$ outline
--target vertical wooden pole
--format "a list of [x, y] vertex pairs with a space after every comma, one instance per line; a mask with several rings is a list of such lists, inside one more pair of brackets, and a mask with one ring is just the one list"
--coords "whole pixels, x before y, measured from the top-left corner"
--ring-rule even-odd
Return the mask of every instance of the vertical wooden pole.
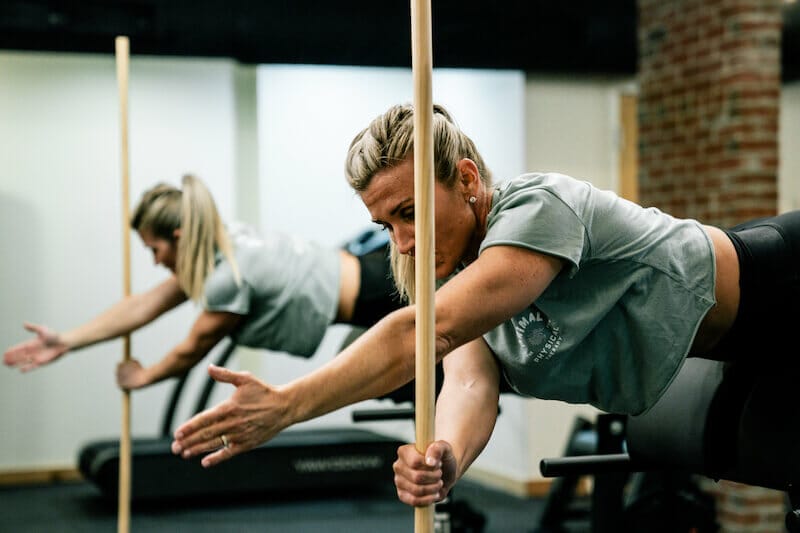
[[[130, 272], [129, 188], [128, 112], [129, 39], [120, 35], [115, 41], [115, 48], [120, 111], [121, 170], [123, 258], [123, 292], [125, 297], [129, 296], [131, 291]], [[118, 533], [128, 533], [130, 524], [131, 451], [130, 420], [130, 391], [124, 390], [122, 398], [122, 408], [119, 465], [118, 509]], [[123, 337], [123, 361], [130, 360], [130, 334]]]
[[[435, 249], [434, 200], [433, 108], [432, 95], [432, 37], [430, 0], [412, 0], [411, 11], [414, 125], [415, 251], [416, 321], [416, 370], [415, 411], [416, 445], [419, 452], [425, 453], [427, 447], [434, 439], [435, 380], [435, 308], [434, 303], [435, 281], [434, 253]], [[415, 533], [432, 533], [434, 529], [434, 505], [415, 508]]]

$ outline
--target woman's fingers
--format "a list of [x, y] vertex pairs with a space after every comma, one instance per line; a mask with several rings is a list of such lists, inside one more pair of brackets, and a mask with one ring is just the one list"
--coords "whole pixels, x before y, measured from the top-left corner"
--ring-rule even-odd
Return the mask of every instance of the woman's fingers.
[[236, 451], [234, 442], [229, 441], [228, 447], [223, 447], [212, 453], [205, 456], [201, 461], [201, 465], [206, 468], [212, 467], [240, 453]]
[[143, 367], [139, 361], [135, 359], [131, 359], [118, 363], [116, 375], [118, 384], [122, 389], [131, 390], [143, 386], [143, 380], [141, 375], [143, 371]]
[[248, 372], [238, 372], [232, 371], [226, 368], [211, 364], [208, 368], [208, 375], [218, 382], [231, 384], [237, 387], [241, 386], [252, 380], [252, 374]]
[[36, 367], [36, 363], [35, 359], [39, 349], [39, 342], [37, 338], [33, 340], [29, 340], [12, 347], [5, 352], [4, 357], [4, 363], [9, 366], [17, 367], [20, 371], [25, 371]]
[[[228, 426], [239, 421], [233, 418], [233, 397], [214, 407], [196, 415], [178, 427], [174, 435], [177, 442], [173, 444], [173, 448], [179, 447], [185, 450], [194, 447], [198, 444], [209, 440], [209, 435], [213, 437], [213, 432], [228, 428], [216, 427], [222, 424]], [[229, 383], [239, 387], [253, 379], [249, 372], [236, 372], [214, 365], [209, 365], [208, 373], [216, 381], [222, 383]]]
[[221, 436], [227, 431], [232, 434], [233, 427], [229, 424], [236, 422], [225, 416], [227, 401], [222, 404], [196, 415], [180, 426], [175, 432], [172, 447], [173, 452], [186, 458], [215, 449], [221, 445]]
[[[393, 465], [395, 476], [395, 482], [398, 498], [404, 503], [414, 506], [425, 506], [437, 502], [443, 498], [442, 490], [444, 485], [442, 479], [441, 461], [433, 459], [429, 465], [426, 460], [426, 456], [418, 452], [413, 444], [399, 447], [397, 460]], [[429, 449], [428, 454], [430, 460], [431, 453]]]
[[40, 334], [40, 331], [42, 331], [42, 326], [33, 323], [25, 322], [23, 324], [24, 329], [28, 331], [36, 334]]
[[209, 375], [219, 382], [232, 384], [237, 388], [231, 397], [218, 405], [195, 416], [176, 429], [172, 446], [172, 452], [187, 459], [202, 454], [208, 454], [202, 461], [203, 466], [213, 466], [234, 456], [252, 449], [273, 437], [286, 426], [286, 401], [272, 388], [261, 382], [248, 372], [236, 372], [212, 365], [209, 369]]
[[398, 493], [402, 501], [411, 505], [425, 505], [441, 499], [441, 491], [443, 487], [443, 482], [441, 474], [441, 470], [424, 471], [412, 470], [399, 471], [395, 468], [395, 483]]

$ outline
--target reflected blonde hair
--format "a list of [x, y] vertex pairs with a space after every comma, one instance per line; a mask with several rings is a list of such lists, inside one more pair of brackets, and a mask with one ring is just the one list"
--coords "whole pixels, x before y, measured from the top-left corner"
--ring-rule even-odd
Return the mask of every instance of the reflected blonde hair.
[[[345, 164], [345, 175], [351, 187], [357, 192], [363, 192], [368, 188], [374, 175], [381, 170], [398, 165], [413, 155], [414, 122], [412, 104], [394, 106], [371, 122], [368, 127], [358, 133], [350, 145]], [[473, 141], [461, 131], [445, 108], [434, 104], [433, 128], [434, 144], [434, 168], [436, 180], [449, 188], [454, 187], [458, 177], [457, 163], [464, 158], [472, 159], [478, 168], [481, 181], [488, 186], [491, 182], [491, 175]], [[396, 285], [401, 297], [413, 303], [415, 299], [415, 267], [413, 257], [398, 253], [393, 241], [391, 247], [391, 265]]]
[[189, 298], [196, 302], [203, 302], [205, 281], [214, 269], [216, 251], [221, 252], [230, 265], [237, 285], [242, 282], [231, 243], [212, 196], [203, 182], [190, 174], [182, 177], [182, 190], [167, 184], [158, 184], [145, 192], [135, 209], [131, 218], [131, 227], [137, 231], [148, 231], [155, 237], [175, 242], [175, 230], [180, 228], [181, 234], [177, 244], [176, 275], [179, 285]]

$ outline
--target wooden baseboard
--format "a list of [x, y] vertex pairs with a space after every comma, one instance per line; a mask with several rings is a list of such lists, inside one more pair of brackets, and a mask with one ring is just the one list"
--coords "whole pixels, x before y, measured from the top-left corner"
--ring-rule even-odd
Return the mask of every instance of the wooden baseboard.
[[71, 482], [83, 480], [83, 477], [78, 469], [72, 468], [50, 468], [52, 469], [30, 470], [6, 471], [0, 471], [0, 486], [41, 484]]
[[[464, 477], [481, 485], [519, 497], [524, 498], [540, 498], [546, 496], [552, 483], [552, 479], [517, 480], [494, 472], [480, 469], [473, 466], [466, 473]], [[582, 478], [578, 485], [576, 490], [577, 496], [585, 496], [591, 493], [591, 478]]]

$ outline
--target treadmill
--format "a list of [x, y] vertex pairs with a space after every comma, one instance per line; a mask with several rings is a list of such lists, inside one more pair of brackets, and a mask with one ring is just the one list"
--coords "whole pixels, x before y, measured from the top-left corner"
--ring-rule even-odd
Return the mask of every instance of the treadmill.
[[[200, 457], [186, 460], [171, 453], [173, 418], [189, 372], [175, 382], [162, 423], [161, 436], [152, 438], [132, 438], [131, 443], [131, 500], [135, 502], [160, 501], [190, 498], [230, 498], [260, 495], [306, 495], [319, 491], [387, 490], [393, 487], [392, 464], [396, 458], [397, 449], [404, 441], [364, 429], [350, 428], [287, 429], [263, 445], [209, 469], [200, 466]], [[82, 475], [96, 486], [106, 499], [117, 501], [120, 453], [119, 440], [110, 439], [90, 442], [79, 451], [78, 463]], [[194, 410], [195, 414], [205, 410], [216, 381], [209, 377], [205, 383]], [[216, 364], [224, 367], [234, 350], [236, 344], [227, 337]]]

